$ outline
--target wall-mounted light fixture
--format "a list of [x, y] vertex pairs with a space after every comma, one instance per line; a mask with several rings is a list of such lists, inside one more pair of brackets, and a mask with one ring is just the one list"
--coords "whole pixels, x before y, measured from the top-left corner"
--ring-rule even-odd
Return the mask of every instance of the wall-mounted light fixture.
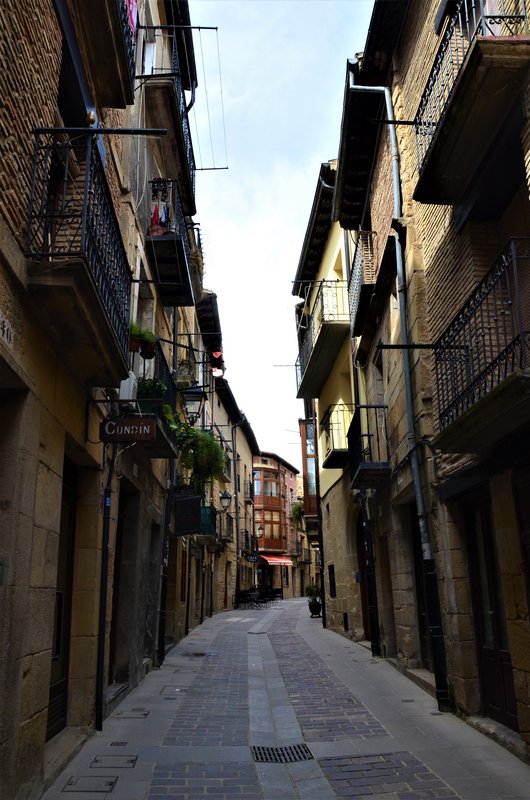
[[194, 425], [201, 415], [202, 413], [207, 396], [202, 386], [193, 385], [179, 391], [183, 401], [185, 416], [190, 425]]
[[226, 490], [221, 494], [220, 495], [220, 501], [222, 508], [222, 509], [226, 513], [230, 505], [232, 499], [232, 495], [227, 491]]
[[263, 524], [260, 524], [257, 529], [256, 531], [256, 535], [258, 539], [261, 539], [263, 537], [265, 529], [264, 528]]

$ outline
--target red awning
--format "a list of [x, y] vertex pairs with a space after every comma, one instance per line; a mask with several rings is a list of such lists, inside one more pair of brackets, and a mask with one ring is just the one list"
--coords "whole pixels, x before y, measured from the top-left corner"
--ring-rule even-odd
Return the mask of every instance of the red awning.
[[260, 556], [272, 566], [276, 565], [285, 566], [293, 566], [292, 560], [284, 556], [263, 555], [261, 553]]

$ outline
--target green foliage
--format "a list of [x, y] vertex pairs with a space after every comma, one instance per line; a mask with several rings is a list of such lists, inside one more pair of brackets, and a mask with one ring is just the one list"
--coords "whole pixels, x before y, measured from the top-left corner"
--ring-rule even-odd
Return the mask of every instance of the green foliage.
[[227, 463], [225, 451], [210, 431], [196, 429], [184, 423], [176, 422], [176, 442], [180, 452], [179, 467], [191, 471], [191, 482], [198, 493], [203, 494], [206, 483], [212, 479], [223, 477], [226, 471]]
[[138, 398], [162, 398], [167, 389], [166, 385], [158, 379], [144, 378], [138, 378], [137, 395]]
[[169, 428], [174, 431], [178, 429], [179, 425], [178, 419], [175, 415], [174, 409], [167, 403], [163, 405], [162, 410], [165, 420]]
[[301, 530], [303, 527], [303, 519], [304, 515], [302, 503], [294, 503], [291, 507], [291, 520], [297, 530]]
[[320, 588], [314, 584], [310, 584], [305, 587], [305, 596], [309, 598], [309, 599], [320, 600]]
[[131, 321], [130, 324], [129, 334], [130, 336], [138, 338], [143, 341], [150, 343], [157, 343], [158, 338], [151, 330], [144, 328], [140, 326], [135, 322]]

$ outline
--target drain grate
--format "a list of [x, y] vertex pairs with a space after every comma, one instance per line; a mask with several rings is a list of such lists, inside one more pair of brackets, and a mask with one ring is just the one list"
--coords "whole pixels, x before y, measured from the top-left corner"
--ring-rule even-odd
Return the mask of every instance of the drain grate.
[[298, 744], [289, 746], [277, 747], [251, 746], [251, 750], [255, 762], [276, 763], [287, 763], [303, 761], [313, 759], [313, 756], [306, 744]]

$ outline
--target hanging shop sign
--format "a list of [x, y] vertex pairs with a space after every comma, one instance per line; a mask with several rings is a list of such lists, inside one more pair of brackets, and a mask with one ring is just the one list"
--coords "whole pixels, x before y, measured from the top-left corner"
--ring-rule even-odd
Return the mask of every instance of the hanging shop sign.
[[156, 419], [145, 417], [133, 417], [129, 418], [112, 418], [105, 421], [100, 424], [100, 439], [104, 442], [130, 442], [154, 440], [156, 438], [157, 430]]

